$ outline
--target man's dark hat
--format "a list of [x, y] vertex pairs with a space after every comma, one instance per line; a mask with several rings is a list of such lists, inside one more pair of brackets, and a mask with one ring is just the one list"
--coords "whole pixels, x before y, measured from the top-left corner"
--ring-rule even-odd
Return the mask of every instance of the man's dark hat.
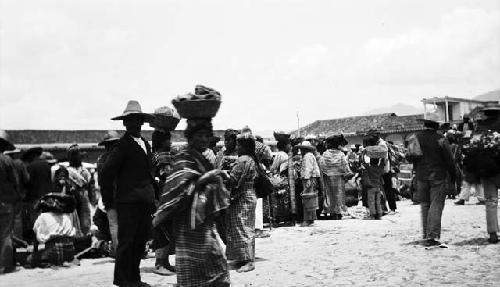
[[104, 146], [111, 143], [118, 141], [120, 138], [119, 133], [113, 130], [109, 130], [101, 142], [99, 142], [98, 146]]

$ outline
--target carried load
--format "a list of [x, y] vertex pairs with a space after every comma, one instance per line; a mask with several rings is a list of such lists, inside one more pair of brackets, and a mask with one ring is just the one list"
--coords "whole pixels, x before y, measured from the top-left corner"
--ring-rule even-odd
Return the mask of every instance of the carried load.
[[385, 145], [380, 144], [380, 145], [367, 146], [365, 149], [366, 151], [366, 155], [371, 158], [375, 158], [384, 159], [388, 157], [388, 147]]
[[187, 93], [187, 94], [178, 96], [172, 100], [172, 103], [181, 117], [189, 119], [198, 118], [213, 118], [217, 113], [220, 107], [221, 101], [221, 96], [219, 92], [215, 90], [198, 84], [195, 88], [195, 93]]
[[163, 106], [158, 108], [154, 111], [154, 119], [150, 123], [151, 128], [160, 129], [167, 131], [175, 130], [180, 120], [180, 117], [176, 110], [171, 108], [167, 106]]

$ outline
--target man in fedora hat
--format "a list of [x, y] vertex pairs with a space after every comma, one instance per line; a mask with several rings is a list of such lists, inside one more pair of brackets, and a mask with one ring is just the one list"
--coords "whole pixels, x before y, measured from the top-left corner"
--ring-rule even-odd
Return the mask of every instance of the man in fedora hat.
[[439, 241], [441, 233], [441, 218], [446, 196], [446, 181], [448, 176], [453, 179], [455, 176], [455, 166], [451, 149], [449, 144], [442, 134], [438, 134], [439, 123], [433, 119], [422, 119], [425, 130], [416, 133], [416, 137], [420, 145], [422, 152], [420, 157], [413, 159], [414, 168], [416, 172], [418, 197], [421, 204], [421, 210], [424, 244], [428, 246], [441, 245]]
[[3, 153], [7, 150], [14, 150], [15, 148], [8, 140], [8, 136], [6, 132], [0, 130], [0, 274], [15, 271], [15, 251], [12, 240], [15, 214], [15, 206], [21, 199], [18, 189], [17, 182], [18, 182], [13, 162], [12, 159]]
[[113, 284], [120, 286], [150, 286], [141, 281], [139, 266], [141, 258], [144, 253], [146, 242], [151, 231], [151, 214], [153, 213], [156, 188], [152, 167], [152, 154], [150, 145], [141, 135], [141, 127], [145, 122], [149, 122], [155, 117], [150, 114], [143, 113], [138, 101], [129, 101], [122, 115], [112, 118], [112, 120], [122, 120], [126, 130], [105, 162], [101, 170], [100, 179], [101, 187], [108, 191], [115, 191], [114, 200], [118, 221], [118, 244], [117, 248]]

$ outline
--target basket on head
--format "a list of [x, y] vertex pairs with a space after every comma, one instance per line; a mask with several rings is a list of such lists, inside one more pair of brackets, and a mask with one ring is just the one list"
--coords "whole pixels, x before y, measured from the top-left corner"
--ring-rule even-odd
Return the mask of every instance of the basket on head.
[[290, 141], [291, 134], [283, 132], [284, 131], [277, 131], [273, 132], [274, 137], [276, 141]]
[[162, 129], [166, 131], [170, 131], [175, 130], [180, 120], [180, 117], [177, 112], [173, 109], [166, 106], [164, 106], [155, 110], [154, 114], [153, 114], [155, 118], [151, 121], [150, 126], [156, 129]]
[[213, 118], [217, 113], [220, 107], [221, 101], [217, 100], [208, 100], [199, 99], [195, 100], [189, 100], [179, 101], [173, 100], [172, 103], [181, 117], [189, 119], [190, 118]]
[[371, 158], [379, 158], [384, 159], [388, 157], [388, 150], [387, 146], [383, 145], [376, 145], [374, 146], [367, 146], [366, 149], [366, 155]]

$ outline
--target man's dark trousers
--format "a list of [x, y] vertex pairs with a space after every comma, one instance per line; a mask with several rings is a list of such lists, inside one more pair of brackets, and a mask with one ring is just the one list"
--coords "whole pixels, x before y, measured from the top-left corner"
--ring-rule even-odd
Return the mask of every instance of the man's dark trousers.
[[154, 210], [153, 204], [129, 203], [116, 203], [118, 222], [118, 246], [116, 252], [116, 257], [114, 273], [114, 279], [113, 284], [123, 286], [141, 281], [139, 268], [141, 259], [145, 250], [145, 244], [151, 232], [152, 217], [151, 216]]

